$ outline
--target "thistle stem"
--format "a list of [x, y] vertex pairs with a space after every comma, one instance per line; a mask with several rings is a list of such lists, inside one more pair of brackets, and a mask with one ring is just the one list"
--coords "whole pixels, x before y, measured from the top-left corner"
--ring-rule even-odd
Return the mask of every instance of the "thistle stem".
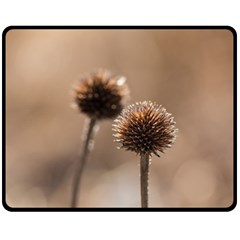
[[141, 155], [140, 164], [140, 176], [141, 194], [141, 207], [144, 208], [148, 208], [148, 191], [149, 173], [149, 155], [147, 154], [143, 154]]
[[76, 163], [76, 171], [73, 180], [72, 188], [72, 192], [71, 207], [73, 208], [77, 207], [78, 195], [79, 195], [80, 187], [79, 189], [80, 185], [81, 179], [85, 164], [89, 153], [92, 149], [92, 142], [94, 135], [94, 128], [96, 124], [97, 120], [92, 118], [89, 120], [88, 118], [86, 124], [86, 130], [85, 128], [83, 132], [82, 143], [82, 149], [80, 157], [80, 161]]

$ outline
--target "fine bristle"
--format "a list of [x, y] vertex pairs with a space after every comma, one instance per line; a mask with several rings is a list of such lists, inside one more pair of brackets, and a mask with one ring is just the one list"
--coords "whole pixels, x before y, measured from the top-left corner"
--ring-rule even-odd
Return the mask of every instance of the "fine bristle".
[[175, 140], [177, 131], [173, 117], [167, 112], [165, 108], [149, 101], [144, 101], [129, 106], [122, 111], [118, 118], [114, 120], [113, 127], [115, 141], [121, 144], [120, 148], [124, 148], [127, 150], [133, 151], [141, 155], [150, 154], [148, 155], [154, 154], [158, 156], [160, 152], [164, 152], [165, 149], [171, 147]]
[[101, 69], [96, 72], [91, 74], [87, 77], [83, 78], [75, 88], [75, 101], [81, 112], [86, 113], [89, 117], [99, 119], [114, 118], [120, 113], [123, 108], [128, 96], [128, 90], [127, 85], [122, 81], [126, 78], [122, 77], [112, 76], [110, 72], [106, 70]]

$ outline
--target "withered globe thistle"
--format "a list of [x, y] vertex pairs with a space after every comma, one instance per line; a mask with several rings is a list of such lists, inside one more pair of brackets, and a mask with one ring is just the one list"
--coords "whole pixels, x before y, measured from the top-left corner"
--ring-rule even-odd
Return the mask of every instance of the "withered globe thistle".
[[85, 77], [75, 86], [74, 93], [74, 100], [80, 111], [88, 116], [86, 119], [86, 124], [84, 128], [82, 139], [82, 148], [80, 157], [79, 162], [76, 162], [75, 170], [75, 174], [73, 180], [72, 186], [72, 190], [71, 207], [76, 207], [78, 202], [78, 198], [79, 188], [84, 167], [86, 163], [87, 157], [92, 149], [95, 130], [99, 120], [105, 119], [112, 118], [118, 115], [121, 111], [128, 97], [128, 89], [125, 83], [125, 77], [113, 76], [108, 70], [99, 69], [98, 71], [91, 74]]
[[81, 112], [87, 114], [91, 118], [98, 119], [98, 120], [102, 119], [113, 118], [117, 116], [121, 111], [128, 97], [128, 88], [125, 82], [125, 77], [121, 76], [122, 77], [112, 75], [109, 71], [103, 69], [99, 69], [98, 71], [91, 74], [82, 79], [79, 83], [75, 88], [75, 101]]
[[133, 151], [140, 155], [140, 177], [141, 199], [141, 204], [142, 208], [148, 208], [148, 192], [149, 170], [150, 157], [153, 153], [158, 156], [160, 152], [164, 153], [164, 150], [172, 145], [175, 140], [177, 130], [175, 126], [175, 123], [171, 114], [167, 113], [166, 109], [161, 106], [156, 104], [149, 101], [144, 101], [129, 106], [123, 110], [116, 120], [114, 120], [113, 126], [114, 136], [117, 142], [121, 144], [120, 148], [124, 148], [127, 150]]
[[175, 140], [177, 130], [175, 126], [175, 123], [171, 114], [167, 112], [165, 108], [149, 101], [144, 101], [131, 105], [124, 109], [116, 120], [114, 120], [113, 129], [114, 133], [115, 141], [121, 144], [120, 148], [124, 148], [127, 150], [133, 151], [140, 155], [151, 155], [152, 153], [158, 156], [160, 152], [164, 152], [165, 149], [171, 147]]

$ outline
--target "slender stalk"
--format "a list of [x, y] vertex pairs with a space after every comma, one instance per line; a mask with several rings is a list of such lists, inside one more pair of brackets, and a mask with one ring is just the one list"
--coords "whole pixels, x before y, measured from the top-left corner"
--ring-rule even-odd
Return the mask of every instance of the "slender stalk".
[[76, 167], [76, 171], [73, 179], [72, 192], [71, 207], [75, 208], [76, 206], [77, 208], [77, 202], [80, 189], [79, 188], [83, 171], [84, 169], [89, 152], [92, 150], [91, 147], [94, 134], [94, 127], [96, 124], [96, 119], [92, 119], [94, 118], [90, 119], [86, 119], [88, 120], [85, 131], [83, 132], [82, 145], [83, 146], [80, 157], [79, 162], [77, 162]]
[[144, 208], [148, 208], [148, 191], [149, 173], [149, 155], [147, 154], [143, 154], [141, 155], [140, 164], [140, 176], [141, 194], [141, 207]]

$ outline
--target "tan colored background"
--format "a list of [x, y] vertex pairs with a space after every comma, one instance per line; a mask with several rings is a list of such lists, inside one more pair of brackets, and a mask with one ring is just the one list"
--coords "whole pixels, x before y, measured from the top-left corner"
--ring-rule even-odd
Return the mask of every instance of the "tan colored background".
[[[232, 33], [227, 30], [12, 30], [7, 33], [6, 79], [7, 87], [7, 173], [7, 203], [13, 207], [69, 207], [72, 171], [71, 164], [77, 157], [80, 147], [81, 133], [85, 117], [70, 107], [72, 99], [70, 90], [81, 74], [103, 67], [126, 76], [131, 90], [131, 103], [143, 100], [152, 100], [162, 105], [175, 116], [179, 133], [175, 145], [159, 158], [153, 157], [151, 166], [150, 185], [150, 207], [229, 207], [233, 200], [233, 56]], [[112, 138], [111, 121], [100, 122], [100, 129], [96, 137], [95, 148], [90, 157], [84, 173], [79, 203], [80, 207], [140, 207], [139, 180], [139, 159], [134, 153], [117, 150]]]

